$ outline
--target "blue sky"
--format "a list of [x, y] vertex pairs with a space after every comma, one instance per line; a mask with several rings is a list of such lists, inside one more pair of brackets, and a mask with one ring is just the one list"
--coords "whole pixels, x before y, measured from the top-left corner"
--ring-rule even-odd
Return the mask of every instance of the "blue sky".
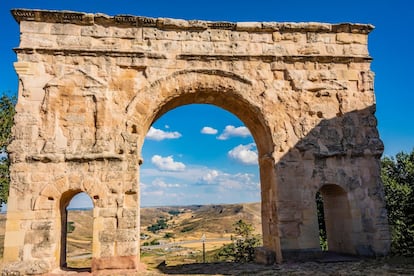
[[[116, 1], [40, 0], [5, 0], [0, 3], [0, 62], [2, 67], [0, 74], [0, 92], [14, 93], [17, 89], [17, 77], [11, 64], [17, 59], [11, 48], [18, 47], [19, 35], [18, 25], [11, 16], [9, 10], [15, 8], [31, 8], [105, 13], [109, 15], [129, 14], [153, 17], [231, 21], [323, 22], [332, 23], [348, 22], [373, 24], [376, 28], [369, 36], [369, 52], [374, 59], [371, 67], [375, 74], [375, 90], [377, 102], [377, 114], [381, 139], [385, 145], [385, 155], [390, 156], [400, 151], [410, 152], [414, 146], [414, 132], [413, 113], [414, 93], [412, 83], [414, 76], [414, 60], [412, 52], [414, 48], [414, 29], [412, 25], [414, 2], [408, 0], [346, 1], [299, 0], [293, 1], [216, 1], [132, 1], [120, 0]], [[245, 131], [243, 123], [231, 114], [213, 106], [188, 105], [168, 112], [155, 123], [150, 137], [146, 139], [143, 150], [144, 162], [141, 175], [142, 205], [153, 205], [258, 201], [260, 192], [257, 165], [251, 162], [256, 150], [251, 136], [241, 136]], [[223, 133], [227, 133], [227, 139], [218, 139]]]

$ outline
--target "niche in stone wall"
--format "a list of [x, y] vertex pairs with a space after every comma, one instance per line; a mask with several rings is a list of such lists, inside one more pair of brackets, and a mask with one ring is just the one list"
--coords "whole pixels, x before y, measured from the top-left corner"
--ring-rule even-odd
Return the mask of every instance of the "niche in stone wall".
[[104, 86], [103, 82], [92, 77], [80, 70], [76, 70], [59, 78], [53, 79], [45, 86], [45, 96], [42, 105], [42, 113], [44, 124], [40, 135], [46, 140], [42, 150], [43, 153], [69, 153], [74, 154], [93, 151], [97, 141], [97, 137], [99, 129], [98, 124], [98, 116], [103, 116], [104, 112], [101, 104], [102, 92]]

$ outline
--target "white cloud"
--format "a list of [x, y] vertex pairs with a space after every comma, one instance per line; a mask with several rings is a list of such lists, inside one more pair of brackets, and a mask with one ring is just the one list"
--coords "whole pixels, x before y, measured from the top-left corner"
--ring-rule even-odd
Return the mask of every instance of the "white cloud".
[[237, 189], [247, 191], [260, 191], [260, 184], [252, 179], [254, 178], [252, 174], [244, 173], [236, 173], [238, 174], [226, 175], [222, 180], [220, 184], [220, 188], [222, 191], [226, 190], [230, 190]]
[[170, 132], [164, 131], [160, 129], [157, 129], [153, 127], [151, 127], [146, 136], [147, 139], [159, 141], [166, 139], [176, 139], [181, 137], [182, 135], [178, 132]]
[[219, 172], [216, 170], [209, 170], [201, 179], [206, 182], [209, 183], [213, 182], [219, 175]]
[[207, 126], [206, 126], [202, 128], [201, 133], [204, 134], [214, 135], [218, 133], [218, 130]]
[[243, 191], [252, 190], [257, 190], [259, 187], [259, 183], [254, 180], [254, 175], [246, 173], [241, 173], [231, 174], [215, 170], [208, 170], [200, 179], [200, 184], [207, 184], [210, 186], [216, 186], [221, 192], [233, 190], [245, 190]]
[[161, 198], [165, 196], [165, 192], [162, 190], [155, 190], [157, 191], [153, 191], [143, 192], [142, 195], [146, 197], [156, 197]]
[[157, 178], [152, 181], [152, 186], [153, 186], [161, 188], [178, 188], [182, 185], [178, 184], [166, 183], [163, 179], [159, 178]]
[[[260, 182], [255, 174], [242, 172], [236, 173], [227, 173], [210, 167], [189, 165], [182, 171], [161, 171], [154, 168], [150, 168], [141, 170], [141, 184], [142, 202], [143, 206], [156, 205], [160, 206], [171, 205], [206, 204], [219, 203], [252, 202], [260, 200]], [[174, 197], [174, 192], [178, 192], [178, 197]], [[180, 183], [178, 188], [174, 183]]]
[[[191, 190], [191, 187], [202, 185], [215, 186], [222, 186], [226, 187], [231, 186], [237, 186], [244, 187], [245, 190], [247, 187], [254, 188], [258, 187], [258, 183], [256, 178], [253, 174], [247, 173], [238, 173], [232, 174], [202, 166], [190, 166], [183, 171], [160, 171], [156, 169], [143, 169], [140, 174], [146, 178], [142, 180], [146, 183], [150, 182], [152, 185], [145, 184], [144, 189], [152, 189], [154, 184], [154, 180], [158, 178], [169, 183], [181, 183], [181, 186]], [[159, 185], [164, 185], [160, 182], [155, 182]]]
[[217, 138], [217, 139], [222, 140], [226, 140], [232, 137], [247, 137], [251, 136], [251, 134], [247, 127], [243, 126], [237, 127], [235, 127], [231, 125], [227, 125], [224, 130]]
[[239, 145], [234, 148], [228, 152], [229, 157], [243, 164], [248, 165], [254, 165], [258, 164], [258, 156], [257, 152], [254, 147], [256, 147], [254, 143], [249, 143], [251, 144], [243, 145]]
[[154, 155], [151, 159], [151, 161], [158, 169], [168, 171], [182, 171], [184, 170], [186, 166], [181, 162], [175, 162], [172, 156], [163, 157], [159, 155]]

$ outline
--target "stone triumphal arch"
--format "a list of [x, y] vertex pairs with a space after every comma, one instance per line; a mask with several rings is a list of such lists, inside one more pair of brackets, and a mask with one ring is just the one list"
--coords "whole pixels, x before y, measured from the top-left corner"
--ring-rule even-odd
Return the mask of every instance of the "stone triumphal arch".
[[360, 255], [382, 255], [388, 253], [389, 235], [381, 181], [379, 159], [384, 149], [376, 127], [373, 74], [370, 70], [371, 59], [367, 49], [367, 37], [373, 26], [358, 24], [285, 23], [238, 23], [139, 17], [36, 10], [13, 10], [12, 14], [20, 25], [21, 37], [15, 65], [19, 80], [18, 102], [16, 108], [14, 139], [9, 148], [12, 165], [5, 240], [4, 259], [9, 265], [5, 268], [38, 273], [53, 272], [64, 266], [65, 207], [73, 196], [80, 192], [86, 192], [94, 202], [92, 270], [123, 269], [139, 269], [139, 169], [142, 162], [141, 149], [145, 135], [154, 121], [172, 108], [191, 103], [206, 103], [221, 107], [237, 115], [252, 132], [258, 148], [261, 187], [264, 254], [274, 253], [278, 262], [301, 254], [320, 251], [315, 196], [319, 190], [325, 201], [329, 250]]

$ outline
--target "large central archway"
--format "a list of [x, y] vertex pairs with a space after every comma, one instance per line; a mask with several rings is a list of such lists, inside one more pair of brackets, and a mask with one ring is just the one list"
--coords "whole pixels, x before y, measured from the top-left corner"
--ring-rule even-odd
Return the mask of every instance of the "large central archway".
[[[129, 121], [129, 127], [140, 133], [147, 133], [153, 122], [167, 112], [179, 106], [196, 103], [201, 104], [210, 104], [218, 106], [236, 115], [247, 127], [251, 132], [256, 143], [258, 152], [261, 189], [263, 245], [271, 251], [276, 250], [276, 254], [281, 261], [281, 251], [277, 223], [276, 190], [274, 160], [274, 147], [269, 127], [266, 123], [267, 120], [260, 111], [259, 107], [250, 102], [246, 95], [256, 94], [260, 92], [255, 90], [250, 81], [229, 72], [213, 70], [205, 70], [200, 72], [195, 70], [179, 72], [155, 83], [145, 91], [139, 91], [141, 102], [143, 93], [152, 98], [148, 105], [143, 105], [134, 99], [128, 107]], [[143, 140], [139, 140], [137, 148], [142, 148]]]
[[[86, 191], [94, 203], [92, 271], [140, 270], [139, 247], [139, 174], [144, 138], [152, 123], [169, 110], [182, 105], [195, 103], [210, 104], [226, 109], [242, 120], [252, 133], [258, 149], [260, 173], [264, 251], [257, 251], [270, 262], [291, 258], [299, 254], [319, 251], [317, 214], [315, 208], [315, 194], [322, 186], [332, 184], [342, 188], [347, 193], [337, 193], [349, 207], [346, 217], [348, 224], [347, 247], [336, 246], [337, 250], [362, 255], [382, 255], [388, 252], [390, 241], [380, 174], [380, 157], [384, 149], [376, 127], [373, 75], [370, 69], [371, 58], [368, 53], [367, 38], [373, 26], [360, 24], [290, 23], [261, 22], [245, 23], [191, 21], [133, 16], [105, 16], [101, 14], [31, 10], [13, 10], [13, 15], [20, 25], [20, 45], [15, 50], [18, 56], [15, 68], [19, 78], [19, 94], [16, 110], [14, 133], [15, 138], [9, 148], [12, 164], [4, 252], [6, 273], [43, 274], [58, 270], [61, 265], [62, 224], [60, 203], [79, 191]], [[342, 232], [331, 229], [331, 242], [341, 241], [332, 236]]]

